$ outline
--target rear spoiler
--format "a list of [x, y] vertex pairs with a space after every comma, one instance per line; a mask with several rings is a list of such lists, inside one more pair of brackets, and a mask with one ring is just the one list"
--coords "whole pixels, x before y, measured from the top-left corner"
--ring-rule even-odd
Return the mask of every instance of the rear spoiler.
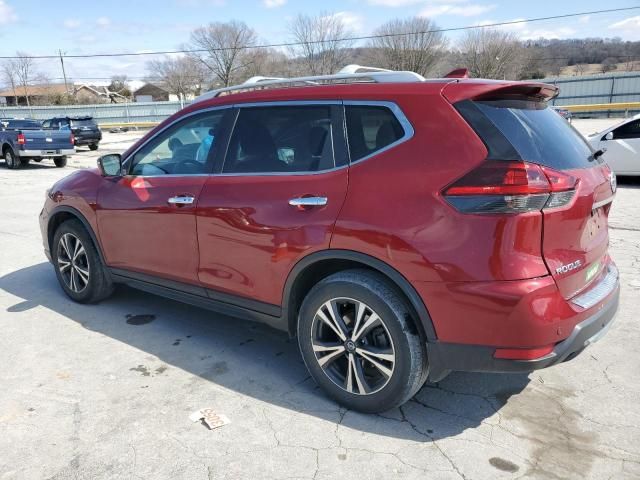
[[480, 100], [513, 99], [521, 99], [525, 98], [540, 101], [547, 101], [557, 96], [559, 92], [558, 86], [537, 82], [509, 82], [486, 80], [469, 80], [465, 81], [448, 83], [442, 90], [443, 96], [453, 104], [463, 100]]

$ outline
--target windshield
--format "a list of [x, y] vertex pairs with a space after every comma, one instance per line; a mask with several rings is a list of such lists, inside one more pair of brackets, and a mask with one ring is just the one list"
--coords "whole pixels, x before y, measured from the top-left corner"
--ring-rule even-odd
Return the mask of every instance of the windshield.
[[4, 120], [1, 122], [5, 129], [41, 129], [42, 127], [41, 123], [37, 121], [33, 120]]
[[[484, 141], [490, 152], [505, 160], [515, 160], [519, 159], [543, 165], [560, 170], [564, 169], [583, 168], [593, 165], [592, 149], [581, 134], [544, 102], [505, 99], [501, 100], [460, 102], [467, 105], [456, 105], [460, 112]], [[506, 154], [512, 158], [504, 158]]]

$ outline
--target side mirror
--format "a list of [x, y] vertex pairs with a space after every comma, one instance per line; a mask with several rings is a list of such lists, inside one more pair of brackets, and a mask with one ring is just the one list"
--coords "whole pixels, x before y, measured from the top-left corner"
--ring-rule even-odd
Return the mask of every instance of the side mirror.
[[613, 140], [614, 136], [613, 132], [608, 132], [603, 138], [603, 140], [607, 140], [608, 141]]
[[98, 166], [103, 176], [120, 176], [122, 173], [122, 160], [120, 154], [109, 154], [99, 157], [97, 161]]

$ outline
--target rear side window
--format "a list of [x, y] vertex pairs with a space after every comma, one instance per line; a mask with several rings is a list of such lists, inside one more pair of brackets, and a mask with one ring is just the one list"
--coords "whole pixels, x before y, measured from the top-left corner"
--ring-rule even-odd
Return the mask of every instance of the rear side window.
[[625, 124], [613, 130], [614, 139], [625, 139], [640, 138], [640, 120], [636, 120]]
[[370, 155], [392, 144], [402, 138], [405, 133], [398, 119], [388, 107], [368, 105], [345, 105], [346, 122], [349, 148], [351, 161], [354, 162]]
[[521, 160], [535, 163], [559, 170], [589, 167], [602, 160], [593, 161], [591, 148], [583, 137], [571, 125], [544, 102], [504, 99], [506, 100], [476, 101], [465, 100], [455, 105], [457, 109], [485, 143], [489, 152], [488, 159], [505, 160]]
[[11, 120], [2, 122], [6, 129], [39, 129], [43, 126], [39, 122], [31, 120]]
[[335, 166], [333, 146], [333, 138], [330, 105], [311, 105], [307, 106], [278, 106], [241, 108], [230, 142], [222, 173], [265, 173], [312, 172], [330, 169]]

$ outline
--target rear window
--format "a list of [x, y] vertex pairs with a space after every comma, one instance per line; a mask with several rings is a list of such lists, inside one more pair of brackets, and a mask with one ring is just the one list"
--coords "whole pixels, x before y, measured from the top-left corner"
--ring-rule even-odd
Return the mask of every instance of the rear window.
[[41, 125], [38, 121], [30, 120], [6, 120], [1, 122], [5, 129], [41, 129]]
[[398, 120], [388, 107], [380, 106], [346, 105], [345, 108], [348, 139], [351, 161], [356, 161], [374, 153], [401, 139], [404, 135], [404, 131]]
[[503, 160], [522, 160], [547, 166], [558, 170], [588, 167], [603, 160], [594, 161], [591, 148], [579, 132], [544, 102], [521, 100], [507, 100], [473, 101], [467, 100], [456, 104], [456, 108], [481, 138], [487, 147], [490, 159]]
[[70, 121], [70, 125], [76, 127], [88, 126], [90, 127], [95, 126], [95, 121], [92, 119], [71, 119]]

